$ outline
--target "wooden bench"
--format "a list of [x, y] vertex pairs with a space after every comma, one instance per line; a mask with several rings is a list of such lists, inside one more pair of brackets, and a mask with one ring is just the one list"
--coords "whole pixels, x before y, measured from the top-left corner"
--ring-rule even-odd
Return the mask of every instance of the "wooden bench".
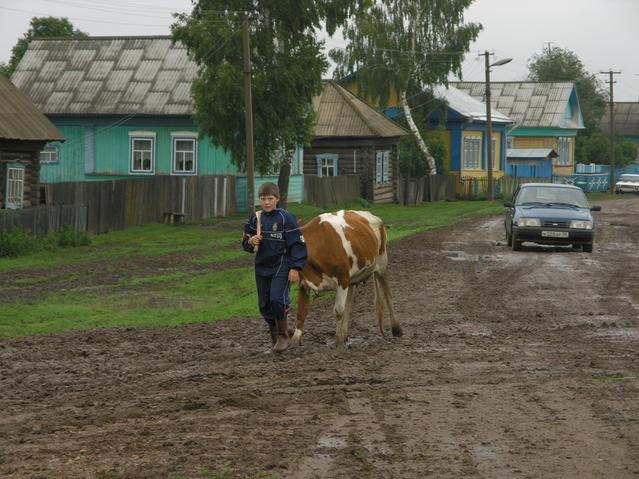
[[163, 217], [163, 223], [166, 224], [172, 224], [177, 225], [182, 224], [184, 219], [184, 215], [183, 213], [173, 212], [164, 212]]

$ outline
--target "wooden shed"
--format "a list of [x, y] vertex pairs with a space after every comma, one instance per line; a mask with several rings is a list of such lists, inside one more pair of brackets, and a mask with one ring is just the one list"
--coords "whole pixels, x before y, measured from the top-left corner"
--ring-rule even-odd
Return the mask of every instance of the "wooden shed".
[[16, 209], [37, 206], [39, 202], [39, 188], [40, 156], [46, 143], [54, 141], [64, 141], [64, 136], [34, 105], [30, 100], [2, 75], [0, 75], [0, 208]]
[[349, 174], [356, 174], [361, 177], [361, 196], [375, 203], [396, 202], [399, 174], [399, 143], [402, 136], [407, 135], [407, 131], [334, 81], [326, 80], [321, 94], [315, 98], [313, 104], [317, 116], [311, 148], [304, 148], [303, 169], [305, 175], [330, 176]]

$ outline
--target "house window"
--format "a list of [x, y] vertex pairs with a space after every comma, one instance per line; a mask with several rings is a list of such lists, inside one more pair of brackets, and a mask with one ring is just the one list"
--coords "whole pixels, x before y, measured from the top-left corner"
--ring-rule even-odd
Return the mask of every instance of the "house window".
[[494, 136], [492, 139], [492, 167], [493, 171], [497, 169], [499, 168], [496, 164], [497, 151], [496, 144], [496, 139]]
[[25, 171], [23, 166], [14, 164], [8, 164], [6, 172], [6, 200], [5, 207], [9, 209], [17, 209], [22, 208], [23, 204]]
[[173, 137], [173, 173], [178, 174], [196, 174], [197, 145], [197, 140], [193, 138]]
[[571, 165], [570, 156], [570, 138], [566, 137], [558, 137], [558, 152], [557, 165]]
[[130, 132], [130, 173], [135, 174], [153, 174], [155, 166], [155, 133], [151, 132]]
[[506, 148], [509, 149], [514, 149], [514, 137], [510, 136], [507, 136], [506, 139]]
[[478, 137], [469, 137], [464, 137], [463, 160], [463, 168], [465, 169], [474, 170], [481, 169], [481, 139]]
[[390, 182], [390, 151], [378, 151], [376, 154], [376, 184], [385, 184]]
[[40, 153], [39, 158], [41, 164], [55, 164], [59, 163], [59, 145], [51, 143], [48, 143], [43, 149]]
[[334, 154], [326, 154], [324, 155], [317, 155], [318, 175], [319, 177], [328, 176], [337, 176], [338, 169], [338, 155]]

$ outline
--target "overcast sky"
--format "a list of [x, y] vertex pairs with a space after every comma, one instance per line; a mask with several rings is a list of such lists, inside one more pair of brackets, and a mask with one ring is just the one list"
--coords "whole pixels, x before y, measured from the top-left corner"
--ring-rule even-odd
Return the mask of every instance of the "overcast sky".
[[[639, 0], [476, 0], [466, 13], [466, 21], [481, 23], [484, 28], [464, 62], [463, 75], [465, 80], [484, 81], [484, 58], [476, 56], [479, 51], [488, 50], [495, 53], [494, 59], [509, 57], [514, 59], [510, 64], [492, 68], [491, 80], [523, 80], [527, 74], [527, 62], [530, 57], [546, 48], [548, 43], [575, 52], [590, 72], [594, 73], [611, 68], [623, 72], [615, 77], [615, 101], [639, 101]], [[92, 35], [150, 35], [169, 34], [169, 25], [173, 22], [170, 12], [191, 10], [191, 0], [0, 0], [0, 61], [8, 62], [11, 48], [26, 31], [33, 16], [50, 16], [67, 17], [75, 27]], [[340, 46], [344, 43], [338, 39], [328, 39], [328, 46]], [[597, 75], [604, 81], [608, 76]]]

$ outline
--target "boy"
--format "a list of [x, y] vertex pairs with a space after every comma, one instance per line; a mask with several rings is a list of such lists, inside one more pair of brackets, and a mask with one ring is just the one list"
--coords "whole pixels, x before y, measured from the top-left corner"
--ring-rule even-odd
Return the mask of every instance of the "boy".
[[269, 328], [274, 352], [283, 352], [288, 346], [288, 335], [286, 311], [289, 301], [290, 284], [299, 281], [299, 273], [304, 267], [307, 257], [307, 249], [295, 217], [285, 210], [277, 208], [279, 197], [279, 187], [273, 183], [265, 183], [260, 186], [258, 194], [262, 211], [254, 213], [244, 227], [243, 247], [247, 252], [256, 253], [255, 262], [255, 270], [259, 309]]

